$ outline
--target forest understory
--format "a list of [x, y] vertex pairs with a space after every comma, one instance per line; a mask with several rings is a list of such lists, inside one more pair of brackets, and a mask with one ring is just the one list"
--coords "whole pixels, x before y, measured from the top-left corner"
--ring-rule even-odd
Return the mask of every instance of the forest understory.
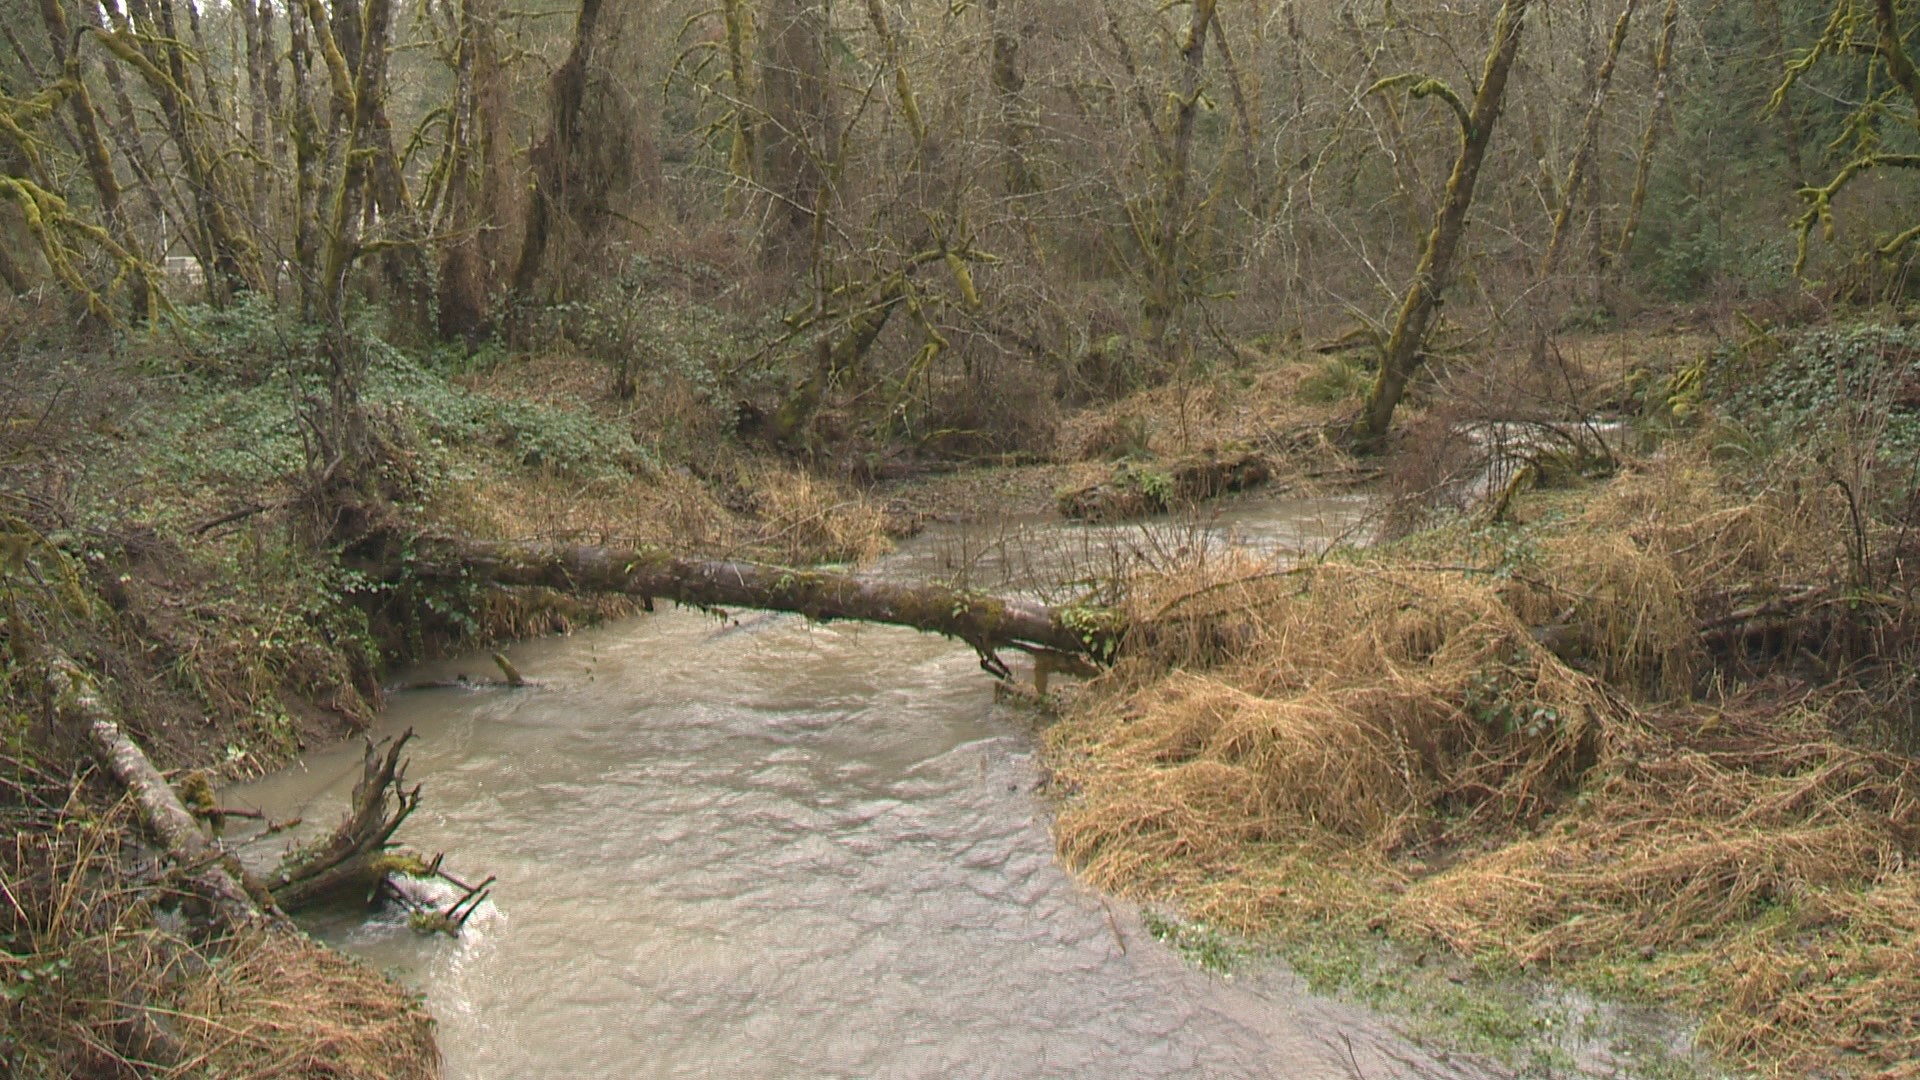
[[[1313, 969], [1334, 993], [1405, 956], [1489, 985], [1522, 974], [1677, 1010], [1727, 1068], [1911, 1076], [1920, 990], [1907, 962], [1920, 913], [1909, 853], [1916, 842], [1911, 607], [1912, 483], [1886, 466], [1920, 439], [1907, 388], [1920, 377], [1920, 338], [1892, 314], [1882, 320], [1720, 336], [1688, 319], [1565, 340], [1550, 371], [1514, 355], [1424, 389], [1393, 448], [1359, 462], [1322, 435], [1357, 399], [1339, 356], [1263, 355], [1063, 416], [1049, 458], [862, 480], [858, 467], [804, 467], [737, 437], [695, 404], [669, 416], [606, 393], [604, 367], [577, 353], [506, 356], [483, 368], [388, 350], [372, 367], [381, 498], [425, 535], [588, 543], [789, 565], [861, 565], [928, 518], [1046, 514], [1112, 491], [1104, 516], [1205, 515], [1213, 490], [1181, 495], [1173, 477], [1196, 461], [1261, 459], [1259, 493], [1363, 492], [1374, 504], [1372, 533], [1288, 567], [1219, 552], [1129, 569], [1101, 587], [1128, 629], [1104, 674], [1047, 696], [1061, 857], [1095, 884], [1255, 941], [1384, 952], [1353, 970]], [[300, 444], [302, 395], [255, 378], [287, 329], [267, 316], [210, 314], [187, 337], [157, 332], [78, 359], [64, 330], [14, 306], [6, 436], [8, 692], [7, 1059], [19, 1075], [295, 1074], [324, 1059], [342, 1075], [433, 1074], [431, 1023], [409, 993], [297, 936], [197, 928], [193, 885], [153, 867], [133, 808], [44, 690], [47, 655], [78, 657], [103, 676], [123, 725], [179, 787], [258, 775], [366, 726], [396, 665], [637, 612], [639, 600], [373, 571], [350, 556], [355, 508], [329, 504]], [[1497, 448], [1463, 411], [1487, 380], [1580, 399]], [[1437, 1036], [1498, 1057], [1528, 1040], [1472, 1017], [1430, 1024]], [[695, 431], [670, 465], [633, 432]], [[1398, 1002], [1431, 1022], [1432, 1001]]]
[[[1914, 680], [1920, 512], [1920, 331], [1914, 330], [1920, 0], [1263, 1], [901, 0], [500, 4], [497, 0], [39, 0], [0, 22], [0, 1048], [7, 1076], [438, 1076], [432, 1020], [419, 997], [308, 940], [284, 911], [327, 895], [391, 900], [391, 876], [445, 872], [437, 855], [406, 851], [404, 741], [369, 746], [362, 795], [341, 831], [257, 881], [223, 851], [217, 788], [366, 730], [403, 665], [684, 602], [895, 622], [954, 637], [1002, 677], [1011, 651], [1083, 677], [1039, 692], [1060, 859], [1096, 886], [1171, 912], [1179, 926], [1278, 947], [1328, 990], [1456, 1016], [1433, 1036], [1550, 1076], [1576, 1064], [1519, 1050], [1536, 1018], [1474, 1011], [1476, 989], [1521, 978], [1674, 1011], [1705, 1052], [1674, 1071], [1920, 1078], [1920, 685]], [[1051, 607], [942, 582], [899, 587], [852, 576], [929, 520], [1201, 521], [1223, 498], [1360, 495], [1368, 528], [1282, 564], [1199, 545], [1112, 558]], [[490, 883], [481, 878], [419, 928], [454, 933]]]

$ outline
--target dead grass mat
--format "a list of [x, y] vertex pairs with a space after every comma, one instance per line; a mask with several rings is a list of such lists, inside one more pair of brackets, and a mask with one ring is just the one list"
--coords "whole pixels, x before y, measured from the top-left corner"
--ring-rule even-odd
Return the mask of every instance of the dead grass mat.
[[1860, 695], [1815, 689], [1807, 648], [1783, 647], [1772, 674], [1748, 670], [1736, 681], [1699, 631], [1745, 606], [1831, 584], [1846, 566], [1840, 504], [1819, 484], [1737, 487], [1700, 456], [1682, 453], [1610, 483], [1564, 520], [1491, 540], [1470, 531], [1293, 570], [1234, 564], [1140, 583], [1133, 602], [1148, 628], [1128, 660], [1084, 695], [1050, 736], [1049, 753], [1067, 799], [1056, 824], [1062, 855], [1101, 887], [1166, 901], [1238, 931], [1265, 932], [1296, 919], [1372, 923], [1409, 942], [1436, 941], [1500, 970], [1545, 970], [1584, 984], [1678, 1004], [1703, 1019], [1703, 1038], [1734, 1064], [1773, 1076], [1802, 1071], [1909, 1077], [1920, 1059], [1920, 878], [1911, 864], [1920, 840], [1920, 786], [1912, 760], [1841, 734], [1858, 728]]
[[379, 973], [292, 932], [253, 932], [203, 942], [186, 938], [166, 912], [182, 901], [163, 882], [141, 878], [151, 854], [127, 846], [136, 824], [126, 799], [99, 812], [90, 812], [77, 788], [53, 825], [22, 808], [0, 807], [13, 838], [0, 851], [0, 980], [0, 1016], [0, 1072], [21, 1078], [234, 1076], [412, 1080], [440, 1075], [431, 1018], [418, 1000]]

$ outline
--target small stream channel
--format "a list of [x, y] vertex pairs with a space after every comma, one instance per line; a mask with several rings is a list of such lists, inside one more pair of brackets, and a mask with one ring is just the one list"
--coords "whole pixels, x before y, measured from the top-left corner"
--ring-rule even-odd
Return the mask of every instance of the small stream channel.
[[[1370, 1013], [1314, 998], [1281, 969], [1212, 976], [1151, 939], [1133, 907], [1079, 886], [1054, 859], [1029, 718], [995, 704], [991, 683], [965, 646], [910, 631], [741, 612], [733, 621], [663, 606], [659, 613], [511, 650], [517, 666], [542, 686], [524, 692], [440, 690], [395, 695], [375, 734], [417, 729], [409, 778], [424, 783], [425, 799], [401, 837], [468, 875], [498, 874], [496, 890], [459, 940], [415, 935], [396, 919], [343, 915], [313, 926], [319, 936], [420, 988], [437, 1017], [450, 1077], [473, 1078], [695, 1076], [1468, 1078], [1487, 1074], [1411, 1046]], [[905, 545], [875, 572], [903, 578], [952, 577], [964, 563], [982, 587], [1061, 574], [1063, 563], [1097, 564], [1116, 543], [1154, 552], [1197, 542], [1311, 549], [1354, 528], [1363, 506], [1351, 501], [1241, 503], [1204, 527], [1159, 530], [937, 528]], [[324, 826], [338, 817], [359, 767], [356, 747], [313, 752], [289, 770], [231, 792], [228, 798]], [[433, 665], [421, 675], [487, 674], [484, 656]]]

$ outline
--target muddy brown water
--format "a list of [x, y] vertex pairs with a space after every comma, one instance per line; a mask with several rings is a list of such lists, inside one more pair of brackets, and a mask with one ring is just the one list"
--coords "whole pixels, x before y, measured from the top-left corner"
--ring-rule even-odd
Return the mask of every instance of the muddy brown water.
[[[964, 646], [902, 629], [848, 625], [810, 626], [797, 617], [744, 613], [730, 620], [664, 606], [657, 614], [513, 649], [515, 663], [541, 686], [521, 692], [452, 689], [394, 695], [379, 731], [417, 730], [409, 778], [424, 784], [424, 803], [400, 837], [469, 875], [498, 874], [496, 891], [458, 940], [415, 935], [395, 916], [339, 915], [313, 925], [322, 938], [421, 989], [437, 1018], [449, 1076], [466, 1078], [789, 1077], [1108, 1077], [1469, 1078], [1489, 1073], [1413, 1046], [1368, 1012], [1315, 998], [1278, 968], [1220, 977], [1193, 966], [1147, 934], [1135, 908], [1081, 886], [1054, 859], [1030, 719], [995, 704], [991, 682]], [[1152, 553], [1236, 541], [1269, 550], [1314, 546], [1349, 530], [1360, 515], [1356, 503], [1298, 501], [1246, 505], [1204, 526], [1160, 530], [944, 529], [916, 538], [876, 571], [894, 577], [1040, 578], [1099, 563], [1117, 543]], [[356, 748], [312, 752], [292, 769], [232, 792], [230, 798], [322, 824], [338, 817], [358, 769]], [[431, 666], [422, 675], [487, 674], [483, 657]]]

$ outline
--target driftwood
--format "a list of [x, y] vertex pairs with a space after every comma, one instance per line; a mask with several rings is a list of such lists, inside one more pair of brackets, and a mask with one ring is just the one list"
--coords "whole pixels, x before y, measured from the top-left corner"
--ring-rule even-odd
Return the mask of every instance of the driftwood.
[[420, 787], [405, 787], [405, 763], [401, 755], [414, 733], [409, 729], [383, 747], [367, 740], [361, 779], [356, 783], [348, 815], [328, 837], [290, 852], [266, 883], [278, 904], [289, 912], [304, 909], [337, 897], [355, 897], [364, 902], [374, 898], [390, 873], [426, 874], [431, 867], [416, 855], [395, 850], [389, 840], [418, 804]]
[[[62, 655], [48, 658], [50, 688], [59, 718], [83, 731], [97, 760], [132, 796], [143, 824], [175, 866], [183, 888], [204, 903], [214, 924], [229, 931], [247, 927], [290, 929], [288, 913], [349, 892], [371, 900], [392, 873], [436, 874], [439, 865], [393, 849], [390, 838], [418, 803], [419, 788], [406, 789], [401, 752], [412, 731], [389, 743], [384, 754], [369, 742], [364, 773], [354, 792], [352, 809], [332, 835], [290, 853], [267, 884], [250, 880], [234, 858], [209, 837], [175, 790], [116, 718], [93, 676]], [[245, 811], [219, 810], [219, 815], [254, 816]]]
[[1111, 479], [1059, 494], [1055, 503], [1060, 513], [1071, 520], [1118, 521], [1164, 513], [1178, 506], [1265, 484], [1271, 476], [1271, 466], [1264, 455], [1253, 450], [1224, 454], [1207, 454], [1158, 467], [1121, 463]]
[[215, 922], [227, 929], [285, 923], [285, 915], [247, 890], [237, 864], [202, 833], [200, 826], [141, 748], [126, 734], [105, 701], [94, 678], [65, 657], [49, 658], [49, 680], [56, 709], [63, 719], [83, 729], [96, 758], [132, 794], [143, 822], [178, 868], [186, 888], [206, 903]]
[[669, 600], [705, 609], [740, 607], [797, 613], [817, 621], [854, 620], [902, 626], [964, 640], [982, 654], [983, 663], [1000, 675], [1006, 670], [991, 658], [998, 648], [1110, 660], [1125, 629], [1118, 613], [1098, 608], [1054, 608], [1018, 598], [1001, 598], [964, 589], [873, 581], [845, 574], [784, 568], [745, 562], [691, 560], [656, 551], [538, 542], [496, 542], [416, 535], [407, 542], [404, 572], [418, 579], [491, 583], [509, 586], [539, 586], [570, 593], [597, 592]]

